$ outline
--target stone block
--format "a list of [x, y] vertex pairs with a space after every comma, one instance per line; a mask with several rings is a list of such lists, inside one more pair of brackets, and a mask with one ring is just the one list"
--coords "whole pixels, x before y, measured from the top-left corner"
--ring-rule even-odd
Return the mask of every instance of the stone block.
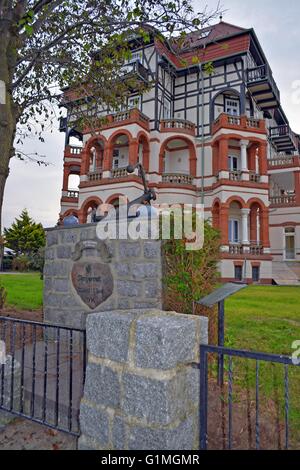
[[126, 448], [126, 427], [127, 427], [122, 418], [118, 416], [115, 416], [113, 421], [112, 430], [112, 440], [113, 448], [116, 450], [125, 450]]
[[89, 351], [97, 357], [106, 358], [118, 362], [126, 362], [128, 358], [129, 341], [129, 337], [131, 325], [135, 317], [131, 312], [113, 311], [109, 312], [92, 314], [88, 316], [86, 325], [87, 331], [87, 343]]
[[178, 374], [178, 376], [172, 379], [160, 380], [133, 374], [124, 374], [122, 383], [123, 387], [123, 396], [121, 408], [125, 415], [143, 420], [152, 425], [168, 425], [178, 419], [183, 418], [187, 415], [187, 390], [185, 376], [184, 374]]
[[120, 381], [117, 373], [111, 369], [97, 364], [90, 363], [87, 367], [85, 389], [85, 397], [91, 402], [113, 408], [118, 408], [120, 403]]
[[71, 243], [71, 244], [75, 244], [78, 242], [79, 234], [80, 233], [78, 229], [61, 229], [59, 232], [59, 238], [60, 244]]
[[106, 412], [95, 408], [90, 406], [85, 403], [82, 403], [80, 409], [80, 429], [82, 434], [89, 436], [98, 441], [100, 445], [106, 446], [109, 441], [109, 420], [108, 416]]
[[63, 293], [67, 293], [69, 290], [69, 280], [67, 279], [54, 279], [53, 282], [53, 290], [56, 292]]
[[72, 255], [72, 246], [68, 245], [59, 245], [56, 250], [58, 259], [71, 259]]
[[119, 280], [117, 282], [117, 289], [118, 295], [125, 297], [141, 297], [142, 295], [142, 283], [137, 281]]
[[159, 275], [159, 268], [157, 264], [153, 263], [147, 263], [143, 262], [145, 263], [134, 263], [132, 266], [132, 274], [134, 279], [138, 279], [155, 278]]
[[161, 256], [161, 242], [159, 241], [149, 241], [144, 243], [144, 257], [146, 258], [153, 259], [160, 258]]
[[154, 429], [138, 426], [133, 427], [130, 429], [129, 440], [129, 450], [164, 450], [162, 451], [171, 450], [194, 450], [194, 438], [195, 432], [193, 418], [189, 418], [173, 429]]
[[46, 236], [47, 242], [47, 246], [50, 247], [54, 245], [58, 244], [58, 231], [56, 230], [52, 230], [48, 231]]
[[186, 316], [177, 314], [165, 315], [138, 319], [136, 329], [136, 352], [135, 350], [136, 365], [143, 368], [164, 369], [171, 369], [181, 363], [188, 363], [196, 360], [195, 355], [197, 336], [197, 329], [200, 329], [200, 318]]
[[141, 246], [140, 242], [136, 242], [120, 241], [119, 246], [119, 255], [120, 259], [133, 258], [139, 257], [141, 254]]

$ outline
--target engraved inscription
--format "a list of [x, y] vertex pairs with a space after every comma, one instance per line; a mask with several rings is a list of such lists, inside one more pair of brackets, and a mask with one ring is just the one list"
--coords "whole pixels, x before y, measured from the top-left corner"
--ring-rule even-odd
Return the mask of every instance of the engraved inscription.
[[94, 309], [111, 296], [113, 292], [113, 279], [109, 265], [93, 262], [78, 262], [74, 264], [72, 271], [72, 279], [73, 285], [77, 293], [85, 304]]

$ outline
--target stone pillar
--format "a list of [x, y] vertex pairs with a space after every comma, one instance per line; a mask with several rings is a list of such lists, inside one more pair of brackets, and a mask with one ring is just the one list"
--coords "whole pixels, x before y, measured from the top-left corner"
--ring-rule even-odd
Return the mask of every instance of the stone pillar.
[[[15, 358], [14, 363], [13, 376], [12, 373], [12, 358], [10, 355], [6, 355], [6, 361], [4, 366], [3, 389], [3, 406], [9, 409], [13, 404], [13, 409], [18, 410], [20, 405], [21, 383], [21, 368], [19, 363]], [[5, 411], [0, 411], [0, 430], [15, 419], [15, 415]], [[2, 365], [0, 362], [0, 384], [2, 384]], [[11, 403], [11, 392], [12, 380], [13, 382], [13, 397]]]
[[65, 192], [67, 192], [69, 188], [68, 187], [68, 181], [70, 173], [70, 171], [69, 166], [65, 164], [64, 166], [63, 179], [63, 186], [62, 190]]
[[129, 144], [129, 164], [134, 166], [135, 165], [137, 164], [138, 160], [139, 144], [137, 139], [135, 138], [131, 140]]
[[245, 245], [250, 245], [249, 238], [248, 222], [250, 211], [250, 209], [247, 209], [243, 208], [242, 210], [241, 208], [242, 220], [242, 244]]
[[222, 138], [219, 143], [219, 174], [221, 179], [223, 178], [227, 178], [229, 177], [228, 164], [228, 140], [224, 138]]
[[248, 162], [247, 149], [249, 142], [250, 141], [242, 140], [240, 141], [241, 153], [241, 164], [242, 180], [247, 181], [249, 181], [249, 175]]
[[80, 408], [80, 422], [81, 436], [79, 440], [79, 449], [103, 450], [195, 450], [199, 448], [199, 351], [200, 344], [206, 344], [208, 335], [208, 319], [158, 310], [128, 310], [97, 313], [89, 316], [87, 322], [87, 343], [89, 355], [84, 393]]

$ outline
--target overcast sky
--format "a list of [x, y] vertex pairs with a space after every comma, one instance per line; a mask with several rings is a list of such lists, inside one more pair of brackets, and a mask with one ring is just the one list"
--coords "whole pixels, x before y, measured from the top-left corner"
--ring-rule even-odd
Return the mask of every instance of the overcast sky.
[[[299, 19], [300, 15], [300, 0], [288, 0], [284, 2], [277, 0], [222, 0], [223, 8], [227, 10], [224, 15], [224, 21], [248, 28], [254, 27], [271, 66], [281, 93], [283, 107], [289, 119], [293, 130], [300, 133], [300, 95], [293, 86], [300, 90], [300, 67], [299, 63], [300, 37]], [[45, 144], [32, 140], [27, 143], [25, 150], [29, 152], [38, 152], [47, 156], [47, 160], [51, 165], [47, 167], [39, 167], [32, 163], [26, 163], [15, 160], [11, 162], [11, 169], [6, 188], [4, 204], [4, 226], [9, 226], [16, 216], [26, 207], [35, 220], [42, 223], [45, 227], [54, 225], [58, 219], [62, 181], [64, 136], [56, 130], [53, 133], [45, 136]], [[198, 0], [194, 0], [195, 9], [199, 9], [204, 2]], [[210, 0], [209, 5], [214, 3]]]

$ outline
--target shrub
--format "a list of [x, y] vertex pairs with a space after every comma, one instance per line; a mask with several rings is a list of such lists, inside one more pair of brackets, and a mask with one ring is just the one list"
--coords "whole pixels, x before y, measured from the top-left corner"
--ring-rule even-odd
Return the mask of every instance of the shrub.
[[13, 259], [12, 266], [12, 268], [14, 271], [18, 271], [23, 272], [28, 271], [30, 268], [30, 262], [29, 258], [25, 255], [21, 255]]
[[29, 266], [30, 270], [37, 271], [39, 271], [42, 278], [43, 273], [45, 258], [45, 250], [44, 248], [40, 248], [38, 251], [29, 255]]
[[210, 320], [210, 332], [209, 334], [211, 342], [215, 339], [217, 318], [215, 309], [206, 309], [199, 306], [194, 310], [194, 302], [211, 293], [216, 287], [219, 280], [218, 264], [220, 259], [220, 233], [207, 222], [204, 222], [204, 245], [202, 249], [198, 251], [187, 251], [185, 247], [185, 241], [172, 239], [163, 243], [165, 263], [165, 275], [164, 308], [167, 310], [172, 310], [182, 313], [189, 314], [193, 313], [208, 316]]

